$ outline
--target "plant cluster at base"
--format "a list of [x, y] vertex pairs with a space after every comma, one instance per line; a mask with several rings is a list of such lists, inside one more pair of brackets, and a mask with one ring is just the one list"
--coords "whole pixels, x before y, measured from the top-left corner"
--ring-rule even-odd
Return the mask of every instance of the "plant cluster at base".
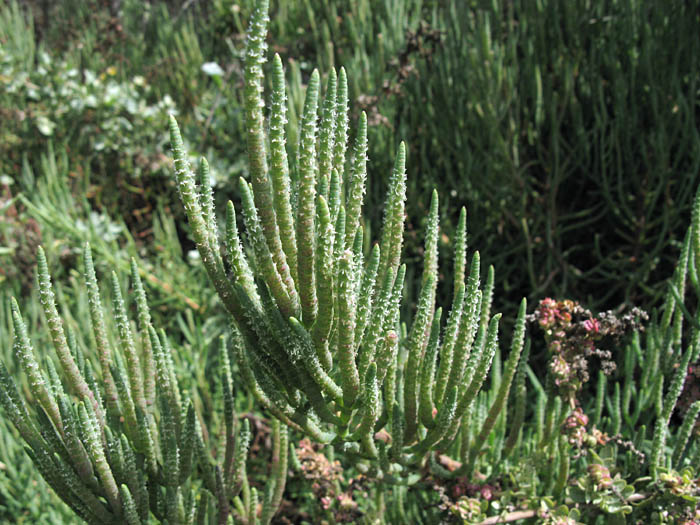
[[[418, 307], [405, 340], [400, 343], [399, 311], [406, 267], [400, 263], [404, 224], [406, 150], [401, 144], [389, 183], [382, 235], [365, 262], [363, 227], [360, 223], [367, 171], [367, 117], [362, 113], [351, 153], [346, 161], [348, 126], [347, 81], [344, 70], [329, 72], [324, 97], [320, 96], [320, 76], [315, 70], [309, 80], [302, 119], [294, 189], [285, 148], [285, 88], [281, 59], [274, 57], [268, 136], [263, 115], [263, 71], [268, 2], [260, 2], [250, 24], [246, 61], [245, 85], [250, 181], [239, 181], [249, 251], [242, 248], [233, 203], [228, 202], [224, 244], [221, 248], [206, 160], [201, 159], [197, 176], [190, 168], [177, 125], [171, 118], [171, 139], [180, 194], [203, 263], [233, 320], [234, 343], [239, 369], [256, 398], [276, 417], [319, 442], [330, 443], [368, 465], [379, 479], [401, 476], [407, 466], [422, 463], [430, 452], [448, 449], [456, 438], [482, 385], [497, 347], [499, 315], [490, 316], [493, 270], [482, 288], [478, 253], [474, 253], [466, 270], [466, 213], [463, 209], [454, 258], [453, 303], [443, 330], [442, 309], [435, 306], [438, 271], [438, 197], [433, 192], [425, 244], [425, 261]], [[524, 341], [525, 301], [520, 309], [499, 403], [481, 431], [487, 435], [505, 401]]]
[[[210, 437], [216, 435], [216, 429], [202, 429], [202, 414], [197, 414], [192, 401], [181, 391], [175, 372], [169, 343], [165, 333], [154, 329], [138, 269], [132, 259], [131, 279], [137, 311], [137, 333], [133, 332], [116, 274], [112, 273], [112, 303], [117, 332], [114, 337], [108, 332], [89, 245], [84, 250], [84, 268], [96, 353], [86, 357], [72, 330], [65, 330], [58, 312], [43, 250], [38, 250], [38, 272], [41, 301], [53, 345], [60, 364], [60, 374], [49, 356], [45, 361], [45, 372], [39, 365], [16, 301], [12, 300], [15, 354], [28, 380], [33, 408], [28, 407], [4, 365], [0, 363], [0, 402], [27, 444], [26, 450], [46, 481], [80, 518], [94, 525], [115, 524], [141, 525], [149, 523], [149, 515], [169, 524], [224, 523], [234, 514], [247, 523], [269, 523], [281, 500], [287, 474], [288, 429], [277, 421], [273, 425], [274, 451], [272, 469], [263, 499], [262, 514], [257, 517], [257, 491], [247, 483], [246, 462], [251, 434], [247, 418], [239, 424], [234, 411], [231, 368], [228, 353], [222, 339], [218, 370], [223, 391], [225, 444], [223, 457], [212, 457]], [[100, 358], [96, 366], [92, 357]]]

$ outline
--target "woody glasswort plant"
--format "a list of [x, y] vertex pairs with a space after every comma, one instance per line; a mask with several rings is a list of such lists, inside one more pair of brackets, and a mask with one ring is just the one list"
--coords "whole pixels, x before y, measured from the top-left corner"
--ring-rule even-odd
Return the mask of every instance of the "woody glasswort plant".
[[215, 428], [203, 429], [202, 414], [197, 414], [191, 399], [179, 387], [167, 336], [154, 328], [136, 263], [131, 264], [133, 295], [137, 311], [137, 332], [133, 332], [116, 273], [112, 273], [112, 298], [115, 334], [109, 332], [88, 244], [84, 252], [84, 269], [96, 355], [85, 355], [71, 327], [66, 330], [58, 311], [43, 249], [38, 250], [38, 274], [40, 299], [60, 368], [60, 374], [50, 357], [45, 360], [45, 372], [41, 369], [15, 299], [11, 303], [16, 357], [27, 378], [33, 403], [28, 407], [4, 365], [0, 363], [0, 403], [28, 446], [26, 450], [45, 480], [79, 517], [92, 524], [147, 524], [150, 516], [169, 524], [215, 523], [224, 524], [233, 516], [246, 523], [269, 523], [281, 500], [287, 471], [288, 434], [285, 425], [273, 423], [273, 463], [259, 515], [257, 490], [247, 484], [246, 461], [251, 434], [247, 418], [240, 424], [235, 415], [230, 359], [222, 339], [218, 370], [223, 396], [224, 444], [218, 457], [212, 457], [210, 436], [217, 436]]
[[[433, 192], [427, 224], [424, 267], [417, 310], [407, 330], [400, 323], [401, 295], [406, 268], [401, 262], [405, 192], [405, 146], [400, 147], [390, 181], [382, 235], [368, 254], [360, 221], [366, 176], [367, 122], [361, 115], [354, 146], [348, 155], [348, 94], [346, 73], [330, 70], [323, 98], [317, 71], [309, 79], [296, 159], [287, 158], [285, 139], [285, 86], [281, 59], [274, 57], [269, 122], [263, 115], [263, 68], [268, 4], [261, 0], [252, 19], [246, 59], [245, 89], [250, 181], [240, 180], [241, 208], [247, 234], [246, 250], [240, 240], [233, 203], [227, 206], [223, 246], [220, 242], [207, 162], [202, 158], [196, 175], [190, 167], [176, 122], [169, 120], [178, 187], [203, 264], [232, 320], [230, 344], [221, 347], [219, 363], [224, 405], [223, 455], [213, 466], [202, 422], [177, 385], [166, 337], [153, 329], [137, 270], [132, 269], [138, 333], [133, 335], [117, 282], [113, 286], [117, 349], [112, 353], [88, 248], [84, 260], [97, 356], [85, 356], [59, 320], [43, 252], [38, 252], [42, 304], [65, 379], [62, 385], [51, 359], [46, 362], [46, 375], [41, 373], [17, 306], [13, 305], [16, 351], [36, 407], [30, 411], [7, 374], [0, 368], [0, 400], [25, 440], [40, 472], [86, 522], [144, 523], [151, 515], [164, 523], [227, 522], [233, 514], [243, 522], [269, 522], [283, 495], [287, 456], [286, 429], [275, 422], [273, 468], [259, 514], [256, 494], [244, 474], [247, 426], [236, 432], [232, 404], [233, 361], [252, 395], [281, 422], [335, 452], [372, 484], [376, 510], [383, 510], [382, 492], [393, 490], [392, 505], [386, 508], [389, 523], [420, 522], [411, 511], [406, 485], [431, 482], [441, 498], [450, 487], [458, 504], [444, 507], [469, 522], [508, 511], [505, 521], [527, 518], [607, 519], [609, 515], [625, 516], [640, 501], [654, 510], [670, 502], [688, 516], [699, 500], [693, 468], [700, 450], [688, 423], [677, 432], [668, 425], [690, 363], [698, 357], [700, 325], [684, 303], [686, 273], [697, 293], [697, 258], [700, 251], [700, 199], [659, 328], [652, 329], [645, 349], [626, 359], [622, 405], [634, 400], [635, 411], [622, 418], [618, 385], [605, 418], [600, 417], [607, 390], [601, 381], [594, 409], [580, 397], [582, 378], [572, 375], [551, 378], [552, 387], [534, 403], [534, 424], [527, 424], [525, 302], [520, 305], [509, 355], [502, 365], [498, 344], [499, 315], [489, 313], [495, 273], [491, 267], [482, 287], [478, 252], [466, 258], [466, 212], [462, 209], [455, 244], [452, 304], [443, 324], [442, 308], [436, 308], [438, 211], [437, 195]], [[635, 433], [631, 448], [618, 437], [585, 430], [589, 412], [609, 434], [618, 434], [623, 418]], [[516, 393], [508, 433], [504, 408], [513, 383]], [[691, 322], [689, 343], [683, 332], [683, 318]], [[643, 370], [640, 388], [634, 383], [636, 365]], [[689, 417], [694, 421], [699, 409], [694, 404]]]
[[[481, 288], [479, 254], [475, 252], [466, 271], [466, 211], [462, 209], [454, 256], [453, 302], [443, 328], [442, 309], [434, 306], [438, 274], [438, 197], [433, 191], [425, 243], [425, 259], [418, 307], [406, 335], [402, 339], [399, 312], [406, 268], [401, 262], [405, 196], [405, 145], [400, 145], [389, 184], [381, 237], [365, 261], [363, 228], [360, 220], [367, 173], [367, 117], [361, 114], [352, 151], [348, 156], [348, 94], [346, 72], [331, 70], [321, 99], [319, 71], [313, 71], [308, 84], [299, 135], [298, 158], [291, 164], [285, 149], [286, 94], [281, 58], [274, 56], [269, 121], [264, 120], [263, 80], [269, 2], [260, 1], [252, 17], [247, 41], [245, 93], [250, 181], [240, 179], [239, 185], [249, 250], [242, 247], [233, 203], [227, 203], [224, 244], [220, 247], [207, 161], [201, 158], [197, 176], [190, 167], [177, 124], [171, 117], [170, 127], [176, 177], [186, 213], [203, 264], [232, 319], [232, 344], [241, 375], [259, 402], [277, 418], [320, 443], [332, 444], [382, 480], [396, 480], [420, 466], [433, 453], [451, 448], [484, 381], [498, 346], [499, 315], [489, 315], [494, 271], [490, 269], [486, 285]], [[475, 442], [483, 442], [503, 409], [524, 341], [525, 301], [521, 302], [511, 348], [498, 397]], [[479, 447], [475, 444], [468, 455], [472, 466]]]
[[[526, 425], [526, 363], [520, 358], [524, 343], [526, 301], [521, 301], [509, 355], [501, 366], [498, 344], [499, 316], [490, 312], [495, 273], [489, 268], [485, 284], [481, 286], [479, 254], [475, 251], [468, 266], [466, 254], [466, 211], [462, 210], [455, 240], [452, 304], [447, 315], [435, 303], [438, 274], [438, 198], [433, 191], [427, 223], [421, 290], [415, 314], [406, 330], [401, 323], [400, 306], [406, 268], [401, 262], [406, 185], [405, 174], [406, 148], [401, 143], [389, 182], [381, 236], [368, 253], [361, 218], [367, 171], [367, 117], [361, 113], [352, 148], [348, 147], [348, 96], [346, 72], [330, 70], [322, 97], [318, 70], [309, 77], [300, 128], [290, 135], [299, 136], [296, 158], [288, 158], [286, 146], [286, 100], [283, 65], [279, 56], [273, 57], [268, 119], [264, 114], [263, 88], [268, 1], [259, 1], [248, 32], [244, 89], [250, 177], [238, 181], [247, 243], [240, 240], [235, 206], [229, 201], [221, 245], [207, 161], [201, 158], [196, 174], [190, 165], [176, 121], [169, 120], [176, 178], [192, 234], [209, 277], [231, 317], [231, 350], [250, 393], [275, 417], [320, 444], [331, 444], [346, 460], [375, 481], [377, 510], [381, 510], [383, 488], [395, 491], [394, 508], [388, 510], [397, 521], [406, 521], [405, 486], [431, 475], [441, 483], [479, 479], [483, 471], [513, 480], [507, 496], [533, 514], [543, 496], [547, 507], [568, 514], [558, 503], [565, 502], [579, 515], [625, 514], [631, 501], [652, 501], [655, 496], [637, 495], [625, 481], [622, 492], [615, 485], [601, 505], [594, 500], [603, 485], [594, 479], [591, 502], [568, 486], [582, 472], [598, 475], [603, 461], [593, 448], [586, 457], [568, 440], [570, 423], [581, 413], [570, 394], [565, 402], [541, 394], [535, 406], [535, 423]], [[649, 414], [655, 423], [653, 443], [645, 442], [646, 428], [638, 428], [639, 448], [652, 453], [643, 462], [655, 481], [662, 466], [662, 444], [689, 358], [698, 351], [696, 335], [685, 350], [677, 351], [678, 372], [669, 366], [653, 372], [671, 381], [663, 413]], [[512, 383], [517, 387], [512, 419], [506, 435], [506, 404]], [[611, 445], [603, 454], [607, 465], [614, 464], [617, 448]], [[698, 239], [698, 212], [692, 220], [693, 239]], [[656, 353], [663, 343], [652, 340], [646, 352]], [[644, 361], [644, 370], [653, 371], [653, 359]], [[624, 461], [625, 476], [637, 472]], [[662, 377], [658, 383], [657, 398], [664, 393]], [[490, 368], [489, 389], [482, 389]], [[672, 297], [665, 308], [670, 311], [675, 303]]]

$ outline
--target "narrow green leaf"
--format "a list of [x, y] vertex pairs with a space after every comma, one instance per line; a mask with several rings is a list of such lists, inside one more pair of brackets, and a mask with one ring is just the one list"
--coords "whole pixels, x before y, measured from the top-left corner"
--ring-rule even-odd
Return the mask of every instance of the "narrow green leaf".
[[57, 429], [61, 432], [63, 428], [58, 405], [52, 394], [48, 390], [36, 360], [32, 346], [28, 336], [27, 329], [21, 315], [17, 302], [14, 297], [11, 300], [11, 310], [14, 329], [14, 338], [13, 349], [21, 367], [27, 376], [29, 388], [31, 392], [37, 399], [51, 419]]
[[270, 176], [273, 192], [273, 203], [283, 249], [289, 266], [292, 278], [296, 283], [298, 273], [296, 237], [294, 222], [290, 198], [291, 194], [288, 161], [285, 143], [285, 130], [287, 105], [283, 66], [279, 55], [275, 54], [273, 61], [272, 84], [269, 132], [270, 150]]
[[315, 241], [315, 215], [316, 161], [315, 149], [316, 137], [316, 126], [319, 85], [319, 73], [315, 69], [310, 78], [307, 88], [302, 121], [299, 149], [299, 188], [297, 226], [297, 240], [299, 291], [302, 313], [302, 321], [306, 327], [311, 327], [316, 317], [317, 307], [314, 267]]
[[[69, 384], [79, 397], [89, 399], [98, 416], [100, 427], [104, 424], [102, 407], [96, 405], [95, 397], [80, 372], [72, 356], [68, 346], [63, 328], [63, 324], [57, 310], [46, 259], [43, 249], [40, 245], [37, 252], [38, 274], [40, 299], [53, 344], [62, 367], [67, 377]], [[59, 413], [54, 402], [54, 406], [49, 413], [54, 417]]]
[[344, 410], [350, 410], [359, 392], [360, 384], [359, 375], [355, 360], [355, 345], [354, 341], [355, 327], [355, 297], [352, 290], [353, 256], [351, 250], [345, 250], [339, 262], [338, 294], [339, 310], [339, 334], [338, 361], [341, 373], [344, 405]]
[[347, 182], [346, 216], [345, 239], [345, 248], [351, 248], [362, 215], [362, 205], [364, 198], [367, 173], [367, 151], [368, 147], [367, 136], [367, 117], [365, 112], [361, 112], [353, 154], [352, 162], [349, 176]]

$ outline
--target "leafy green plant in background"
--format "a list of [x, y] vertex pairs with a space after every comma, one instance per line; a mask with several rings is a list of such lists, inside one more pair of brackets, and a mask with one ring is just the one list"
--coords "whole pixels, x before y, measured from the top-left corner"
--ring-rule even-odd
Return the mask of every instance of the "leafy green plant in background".
[[[342, 63], [349, 75], [348, 99], [368, 113], [370, 164], [365, 228], [381, 222], [380, 207], [392, 161], [381, 154], [406, 139], [410, 155], [408, 187], [407, 261], [420, 258], [420, 232], [428, 212], [424, 196], [436, 185], [441, 196], [444, 242], [453, 237], [462, 203], [466, 200], [473, 215], [470, 225], [472, 240], [484, 249], [485, 265], [497, 264], [504, 293], [495, 298], [498, 306], [516, 302], [525, 294], [532, 302], [546, 295], [576, 297], [595, 309], [613, 308], [623, 302], [648, 308], [661, 302], [664, 278], [674, 262], [673, 253], [663, 251], [667, 237], [680, 239], [697, 179], [700, 147], [693, 113], [698, 65], [697, 21], [685, 3], [667, 2], [657, 9], [637, 0], [575, 4], [552, 1], [538, 3], [382, 1], [343, 2], [318, 0], [283, 3], [273, 8], [276, 49], [289, 65], [290, 161], [295, 163], [297, 138], [293, 135], [303, 104], [303, 89], [314, 63], [325, 69]], [[184, 138], [191, 151], [207, 156], [220, 199], [235, 198], [236, 188], [223, 195], [227, 175], [244, 175], [243, 121], [242, 69], [238, 66], [244, 26], [254, 2], [185, 3], [122, 1], [114, 10], [90, 0], [37, 5], [30, 13], [13, 2], [3, 9], [0, 37], [16, 71], [31, 72], [33, 64], [48, 52], [55, 63], [66, 62], [66, 70], [88, 70], [128, 87], [141, 75], [150, 105], [171, 96], [178, 108]], [[148, 130], [127, 117], [133, 129], [145, 135], [117, 156], [127, 190], [134, 183], [132, 171], [145, 173], [159, 155], [138, 145], [159, 143], [164, 135], [158, 125]], [[103, 186], [105, 156], [78, 152], [74, 143], [70, 147], [74, 166], [92, 163], [93, 181], [98, 188]], [[16, 140], [2, 172], [14, 177], [21, 171], [21, 151]], [[128, 216], [143, 205], [140, 198], [105, 203]], [[154, 208], [163, 187], [137, 183], [147, 204]], [[219, 63], [223, 74], [209, 76], [201, 69], [205, 63]], [[54, 140], [73, 124], [55, 119]], [[416, 304], [419, 287], [407, 286], [407, 302]], [[449, 289], [438, 287], [440, 300], [449, 301]], [[18, 135], [39, 144], [45, 152], [43, 138]], [[528, 264], [512, 264], [522, 257]], [[39, 106], [37, 116], [48, 112]]]
[[[24, 163], [21, 176], [16, 186], [34, 188], [31, 193], [21, 192], [11, 201], [16, 219], [13, 229], [17, 230], [33, 223], [40, 234], [39, 239], [53, 247], [57, 253], [56, 259], [70, 270], [79, 258], [81, 250], [75, 246], [87, 240], [98, 257], [98, 263], [125, 272], [129, 271], [129, 258], [152, 255], [139, 244], [139, 232], [130, 233], [127, 222], [121, 217], [112, 217], [92, 205], [87, 197], [91, 190], [91, 186], [82, 186], [78, 192], [70, 185], [71, 175], [70, 161], [65, 151], [56, 152], [51, 148], [39, 158], [40, 170], [34, 171], [28, 161]], [[191, 282], [204, 274], [192, 261], [186, 262], [173, 220], [162, 208], [153, 213], [154, 218], [149, 237], [152, 242], [151, 249], [155, 252], [148, 262], [143, 260], [141, 274], [153, 290], [159, 290], [158, 301], [165, 300], [167, 304], [197, 310], [209, 309], [211, 300], [201, 293], [201, 288], [192, 286]], [[24, 247], [6, 241], [9, 256], [13, 256]], [[6, 225], [8, 240], [12, 238], [10, 215], [0, 225]], [[25, 241], [35, 250], [38, 243]], [[15, 262], [16, 266], [28, 261], [24, 260]], [[16, 188], [10, 185], [9, 190]]]
[[[496, 265], [508, 303], [525, 295], [533, 301], [547, 295], [576, 298], [595, 309], [616, 308], [621, 302], [649, 308], [660, 305], [677, 254], [668, 249], [668, 238], [675, 239], [679, 250], [700, 172], [700, 138], [695, 121], [700, 60], [699, 24], [692, 6], [672, 1], [657, 7], [637, 0], [593, 2], [452, 2], [437, 5], [423, 16], [429, 27], [442, 33], [442, 43], [429, 61], [413, 60], [414, 72], [402, 86], [398, 105], [388, 98], [379, 107], [394, 128], [382, 132], [408, 141], [415, 176], [409, 178], [408, 195], [424, 195], [435, 186], [442, 195], [447, 236], [451, 234], [465, 200], [471, 213], [471, 241], [482, 248], [485, 263]], [[420, 199], [409, 199], [408, 217], [417, 226], [427, 211]]]
[[[158, 141], [154, 132], [165, 115], [174, 111], [173, 100], [167, 95], [153, 101], [152, 89], [142, 77], [133, 77], [128, 83], [115, 80], [116, 69], [112, 67], [101, 73], [64, 61], [58, 61], [42, 50], [37, 54], [36, 63], [27, 64], [16, 49], [3, 47], [0, 53], [1, 106], [5, 124], [3, 128], [3, 163], [0, 169], [7, 175], [23, 162], [22, 156], [43, 151], [48, 137], [58, 144], [69, 143], [72, 149], [82, 154], [78, 161], [84, 163], [98, 158], [102, 163], [98, 172], [106, 178], [108, 165], [113, 170], [116, 166], [137, 176], [144, 172], [155, 174], [164, 160], [162, 153], [158, 153]], [[5, 38], [9, 38], [19, 30], [13, 26], [0, 28]], [[140, 147], [145, 140], [152, 144], [148, 154]], [[22, 150], [17, 149], [17, 144], [22, 144]], [[126, 165], [120, 165], [120, 160], [126, 161]]]
[[[106, 41], [111, 33], [105, 29], [104, 13], [87, 2], [65, 2], [51, 7], [67, 27], [76, 20], [85, 19], [81, 28], [59, 27], [36, 32], [45, 39], [35, 37], [32, 11], [20, 8], [15, 1], [2, 8], [0, 26], [0, 113], [3, 117], [1, 174], [6, 185], [8, 175], [14, 195], [23, 192], [31, 196], [34, 189], [24, 175], [29, 170], [40, 175], [45, 169], [40, 160], [50, 148], [66, 157], [72, 191], [88, 198], [91, 205], [104, 209], [109, 215], [122, 217], [135, 235], [150, 230], [161, 201], [172, 189], [164, 176], [167, 160], [162, 148], [167, 135], [161, 124], [168, 113], [176, 112], [174, 104], [192, 114], [192, 105], [198, 105], [196, 121], [203, 125], [214, 106], [220, 110], [227, 108], [226, 100], [214, 104], [206, 92], [210, 83], [204, 73], [198, 71], [204, 60], [190, 49], [197, 43], [190, 16], [174, 19], [157, 6], [149, 7], [144, 15], [140, 2], [124, 3], [121, 23], [135, 36], [140, 30], [151, 36], [157, 26], [156, 36], [141, 41], [119, 40], [119, 45], [108, 45]], [[183, 38], [188, 43], [179, 62], [165, 66], [158, 61]], [[185, 90], [177, 81], [168, 81], [168, 74], [196, 80], [194, 89]], [[205, 150], [222, 139], [210, 132], [209, 140], [199, 145]], [[169, 94], [184, 95], [188, 91], [195, 100], [189, 105]], [[52, 45], [50, 40], [53, 30], [63, 34], [60, 44]], [[223, 172], [229, 171], [229, 165], [214, 164]], [[152, 74], [161, 70], [165, 79]], [[227, 139], [222, 147], [230, 147]]]

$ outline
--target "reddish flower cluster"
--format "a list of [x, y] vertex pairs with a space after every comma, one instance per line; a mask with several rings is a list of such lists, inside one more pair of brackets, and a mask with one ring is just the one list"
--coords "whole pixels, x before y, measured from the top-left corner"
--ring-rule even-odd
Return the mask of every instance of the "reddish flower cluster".
[[564, 326], [570, 324], [572, 317], [572, 311], [578, 305], [570, 300], [558, 301], [548, 298], [541, 300], [537, 310], [538, 323], [545, 331], [553, 328], [557, 325]]
[[587, 436], [586, 429], [589, 420], [587, 416], [580, 407], [577, 407], [567, 418], [562, 426], [561, 430], [564, 435], [568, 436], [568, 442], [573, 446], [580, 448], [583, 444]]
[[570, 300], [557, 301], [551, 298], [542, 299], [535, 311], [527, 319], [541, 328], [544, 332], [546, 343], [551, 354], [551, 358], [548, 366], [560, 393], [568, 402], [572, 409], [577, 405], [576, 396], [582, 385], [589, 380], [589, 363], [593, 357], [597, 357], [604, 373], [609, 374], [615, 369], [611, 351], [597, 347], [602, 341], [616, 345], [621, 336], [633, 330], [642, 328], [642, 322], [649, 318], [647, 314], [638, 308], [633, 308], [625, 315], [621, 317], [610, 311], [601, 313], [595, 316], [577, 302]]
[[308, 438], [303, 438], [297, 447], [297, 455], [300, 462], [303, 477], [311, 482], [311, 490], [325, 511], [334, 509], [334, 518], [337, 523], [353, 522], [357, 519], [358, 505], [353, 499], [351, 493], [342, 492], [338, 493], [337, 488], [344, 480], [342, 467], [337, 460], [332, 462], [319, 450], [319, 446], [311, 443]]

